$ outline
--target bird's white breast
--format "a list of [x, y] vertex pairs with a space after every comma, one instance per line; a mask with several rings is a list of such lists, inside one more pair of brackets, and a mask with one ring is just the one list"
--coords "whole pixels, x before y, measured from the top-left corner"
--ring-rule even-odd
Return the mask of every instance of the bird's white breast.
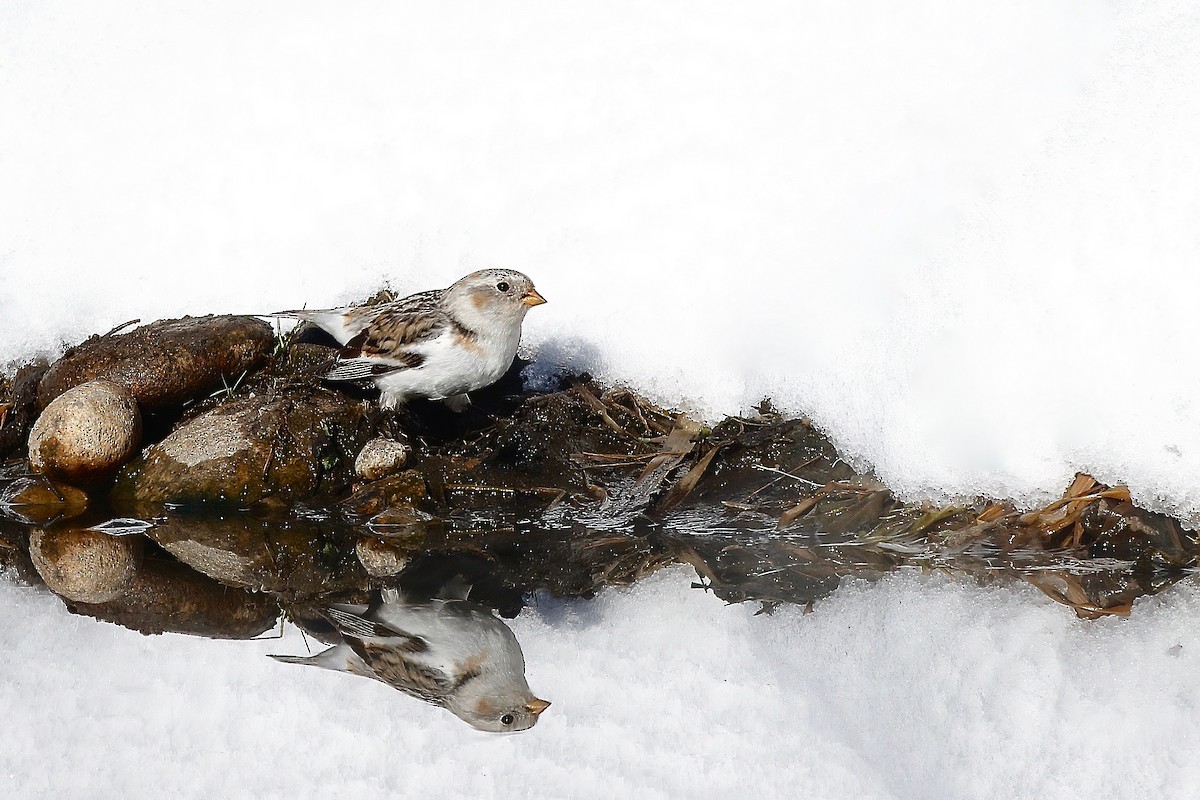
[[475, 337], [458, 335], [452, 327], [437, 338], [410, 348], [426, 358], [421, 367], [401, 371], [378, 378], [377, 384], [381, 391], [401, 402], [411, 396], [420, 396], [432, 399], [444, 399], [480, 389], [497, 381], [505, 374], [516, 354], [521, 332], [519, 320], [516, 325], [503, 329], [481, 333]]

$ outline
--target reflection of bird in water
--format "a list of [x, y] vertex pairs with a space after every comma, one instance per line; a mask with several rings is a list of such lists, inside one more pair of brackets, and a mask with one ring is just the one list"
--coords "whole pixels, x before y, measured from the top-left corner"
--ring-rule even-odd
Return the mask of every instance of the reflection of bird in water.
[[550, 703], [532, 695], [525, 678], [523, 653], [512, 631], [486, 608], [464, 599], [409, 600], [394, 590], [385, 590], [382, 600], [369, 606], [333, 605], [323, 613], [335, 627], [343, 642], [313, 657], [271, 656], [286, 663], [302, 663], [374, 678], [412, 696], [443, 707], [477, 729], [490, 732], [509, 732], [530, 729]]

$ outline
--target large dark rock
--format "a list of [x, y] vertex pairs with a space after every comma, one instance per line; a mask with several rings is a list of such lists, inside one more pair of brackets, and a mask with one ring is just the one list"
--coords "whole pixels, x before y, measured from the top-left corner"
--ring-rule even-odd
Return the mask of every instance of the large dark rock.
[[71, 349], [52, 365], [39, 384], [38, 399], [42, 407], [70, 388], [95, 379], [107, 379], [128, 389], [144, 409], [151, 411], [170, 408], [237, 382], [241, 374], [265, 364], [274, 346], [273, 332], [268, 324], [255, 318], [238, 316], [207, 316], [154, 322], [124, 334], [96, 336]]
[[148, 504], [223, 504], [244, 506], [268, 499], [283, 501], [342, 491], [353, 479], [353, 461], [369, 435], [368, 407], [364, 403], [327, 390], [303, 388], [272, 396], [252, 396], [234, 400], [185, 423], [123, 470], [111, 495], [115, 503], [144, 507]]

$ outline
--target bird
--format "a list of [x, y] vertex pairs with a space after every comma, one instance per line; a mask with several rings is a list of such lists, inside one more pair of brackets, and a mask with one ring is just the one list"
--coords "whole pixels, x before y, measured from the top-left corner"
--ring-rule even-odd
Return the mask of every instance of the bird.
[[354, 306], [323, 310], [296, 310], [277, 312], [268, 316], [295, 318], [313, 323], [331, 335], [342, 346], [332, 367], [321, 376], [328, 381], [372, 380], [380, 391], [380, 406], [391, 410], [416, 397], [443, 401], [455, 411], [463, 411], [469, 404], [467, 393], [491, 385], [505, 374], [517, 353], [524, 317], [530, 308], [546, 302], [529, 277], [518, 271], [505, 269], [483, 269], [469, 274], [444, 289], [424, 291], [394, 301], [368, 306]]
[[485, 607], [465, 599], [440, 597], [417, 601], [394, 589], [384, 589], [370, 606], [336, 604], [328, 606], [322, 613], [335, 629], [342, 642], [312, 657], [272, 655], [277, 661], [310, 665], [376, 679], [409, 695], [444, 708], [479, 731], [499, 733], [516, 732], [532, 728], [550, 703], [533, 695], [525, 678], [523, 653], [513, 631]]

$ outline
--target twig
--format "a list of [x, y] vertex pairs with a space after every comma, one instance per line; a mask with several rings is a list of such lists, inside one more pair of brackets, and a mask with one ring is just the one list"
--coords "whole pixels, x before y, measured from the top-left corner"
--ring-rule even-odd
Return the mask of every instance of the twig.
[[103, 338], [115, 335], [116, 333], [129, 327], [140, 323], [141, 319], [132, 319], [115, 327], [103, 335]]
[[760, 465], [752, 465], [755, 470], [767, 471], [791, 478], [819, 489], [823, 484], [818, 483], [779, 469]]

